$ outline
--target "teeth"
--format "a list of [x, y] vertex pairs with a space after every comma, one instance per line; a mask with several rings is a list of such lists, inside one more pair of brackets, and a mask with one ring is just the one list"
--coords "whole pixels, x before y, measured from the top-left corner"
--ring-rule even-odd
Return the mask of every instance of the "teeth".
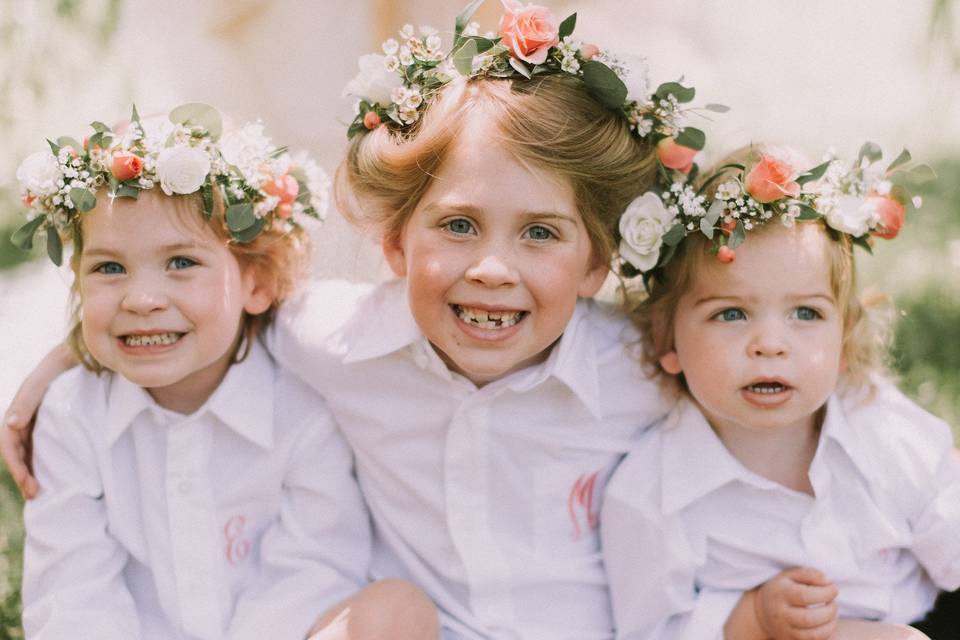
[[523, 316], [526, 312], [522, 311], [516, 312], [509, 311], [501, 312], [467, 308], [460, 305], [453, 305], [454, 310], [460, 319], [480, 328], [489, 329], [497, 329], [506, 328], [515, 325]]
[[164, 345], [168, 345], [176, 343], [182, 335], [178, 333], [160, 333], [162, 334], [142, 335], [128, 335], [123, 337], [124, 341], [127, 346], [141, 346]]
[[779, 383], [759, 383], [750, 386], [749, 389], [753, 392], [763, 394], [773, 394], [781, 392], [785, 390], [785, 387]]

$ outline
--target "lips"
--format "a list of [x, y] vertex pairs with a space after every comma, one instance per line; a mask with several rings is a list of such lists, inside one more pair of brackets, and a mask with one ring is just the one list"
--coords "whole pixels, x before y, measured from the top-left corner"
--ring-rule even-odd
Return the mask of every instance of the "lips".
[[774, 408], [786, 402], [792, 397], [794, 389], [784, 380], [777, 378], [763, 378], [755, 380], [741, 388], [741, 394], [750, 403], [763, 408]]

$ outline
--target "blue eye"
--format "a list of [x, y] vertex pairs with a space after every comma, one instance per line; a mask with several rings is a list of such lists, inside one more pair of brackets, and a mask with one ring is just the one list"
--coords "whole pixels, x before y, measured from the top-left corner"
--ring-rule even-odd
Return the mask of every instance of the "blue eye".
[[172, 269], [177, 270], [185, 269], [194, 266], [198, 263], [192, 259], [182, 256], [176, 256], [169, 261], [169, 265]]
[[533, 225], [526, 230], [526, 234], [531, 240], [543, 241], [552, 239], [556, 237], [553, 231], [546, 227], [541, 225]]
[[470, 234], [474, 232], [474, 226], [469, 220], [462, 218], [456, 218], [446, 222], [443, 226], [449, 231], [455, 234], [462, 235]]
[[732, 322], [746, 319], [746, 315], [740, 308], [729, 308], [721, 311], [713, 316], [713, 319], [719, 320], [723, 322]]
[[797, 308], [794, 314], [797, 319], [805, 321], [810, 321], [822, 318], [822, 315], [816, 310], [806, 306]]
[[96, 272], [108, 275], [113, 275], [126, 273], [124, 267], [120, 264], [116, 262], [105, 262], [96, 266], [94, 270]]

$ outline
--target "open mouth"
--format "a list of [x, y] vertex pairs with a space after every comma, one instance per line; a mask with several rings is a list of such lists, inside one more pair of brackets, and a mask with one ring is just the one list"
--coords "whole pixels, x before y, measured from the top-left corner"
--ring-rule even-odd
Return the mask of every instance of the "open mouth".
[[779, 382], [759, 382], [747, 386], [746, 389], [754, 393], [770, 395], [780, 393], [789, 389], [789, 387]]
[[451, 307], [459, 319], [468, 324], [484, 329], [504, 329], [515, 325], [527, 315], [528, 311], [495, 311], [466, 307], [454, 303]]
[[126, 346], [131, 347], [160, 346], [166, 346], [174, 344], [183, 337], [184, 333], [170, 332], [165, 333], [147, 334], [134, 334], [121, 336], [121, 339]]

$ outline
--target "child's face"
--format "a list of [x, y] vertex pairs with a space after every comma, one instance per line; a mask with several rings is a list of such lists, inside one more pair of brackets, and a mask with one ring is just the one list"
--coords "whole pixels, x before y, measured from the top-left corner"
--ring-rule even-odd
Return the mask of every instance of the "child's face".
[[268, 307], [271, 299], [258, 287], [252, 272], [242, 272], [237, 260], [208, 227], [177, 210], [173, 201], [153, 190], [141, 193], [139, 200], [99, 198], [100, 205], [82, 216], [83, 247], [78, 274], [82, 306], [82, 335], [91, 355], [103, 366], [148, 389], [160, 405], [185, 412], [197, 409], [216, 388], [229, 366], [239, 334], [243, 312], [260, 313]]
[[419, 327], [451, 369], [482, 385], [545, 358], [567, 325], [578, 297], [595, 295], [607, 273], [606, 262], [592, 259], [591, 243], [570, 187], [547, 173], [519, 163], [515, 157], [493, 141], [496, 134], [482, 112], [473, 114], [404, 228], [399, 241], [384, 243], [384, 252], [395, 274], [407, 277], [409, 305]]
[[690, 391], [715, 429], [722, 433], [726, 430], [764, 430], [790, 426], [813, 426], [815, 413], [834, 390], [842, 367], [843, 320], [831, 286], [828, 239], [818, 224], [800, 224], [791, 230], [780, 225], [752, 235], [736, 252], [736, 261], [727, 265], [706, 254], [694, 286], [681, 297], [675, 316], [674, 349], [661, 357], [660, 363], [668, 373], [683, 373]]

